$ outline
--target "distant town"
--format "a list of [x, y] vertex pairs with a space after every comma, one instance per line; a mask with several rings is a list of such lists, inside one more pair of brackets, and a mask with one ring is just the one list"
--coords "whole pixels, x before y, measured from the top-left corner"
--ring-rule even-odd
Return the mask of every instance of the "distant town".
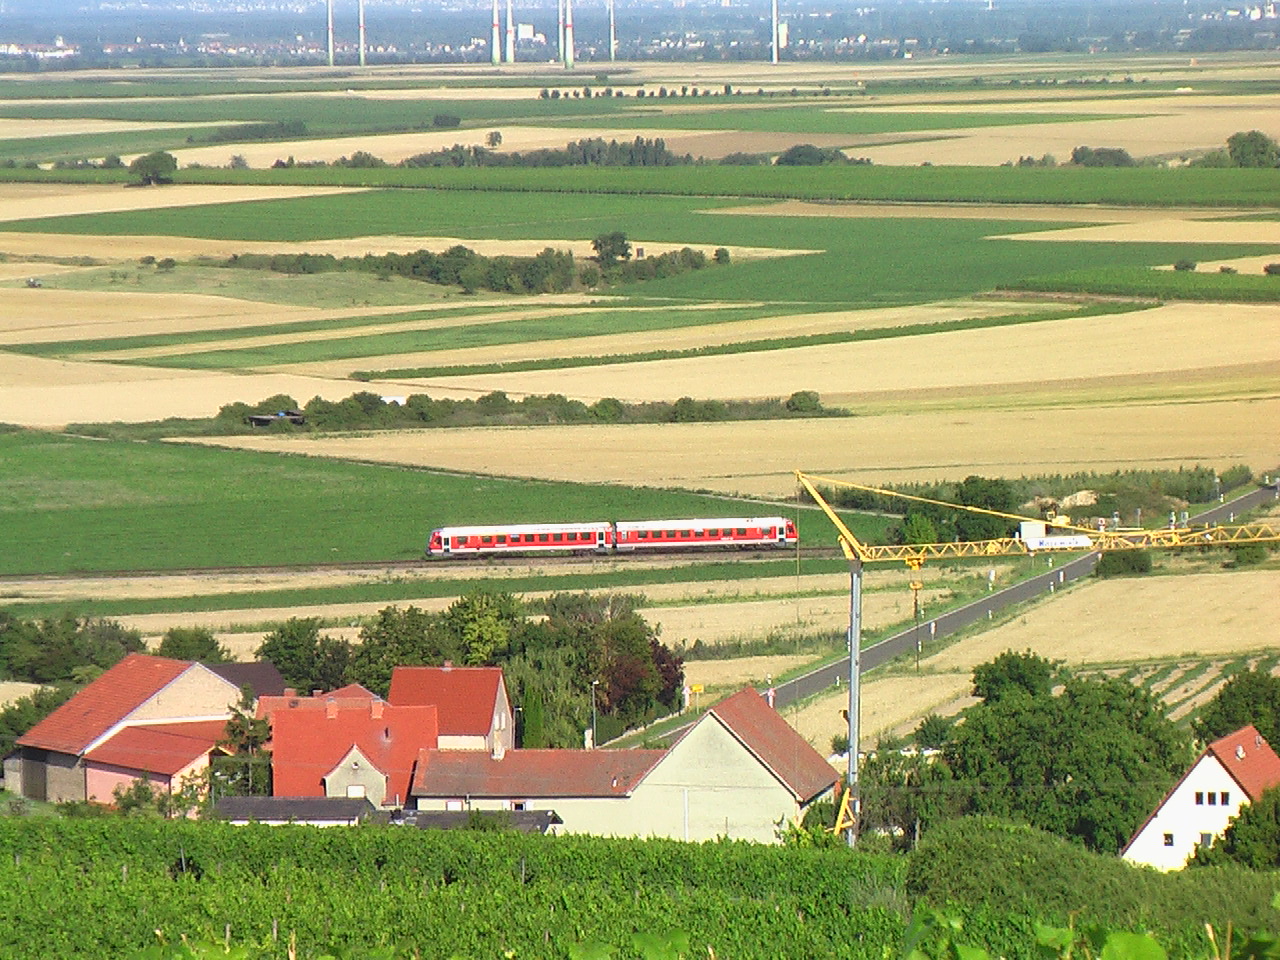
[[[871, 61], [970, 54], [1188, 52], [1277, 49], [1277, 4], [1204, 2], [1109, 5], [1103, 13], [1095, 3], [1000, 0], [919, 5], [892, 1], [874, 6], [817, 5], [811, 2], [779, 4], [778, 59], [792, 61]], [[324, 65], [329, 57], [325, 3], [115, 2], [90, 8], [7, 0], [0, 4], [0, 71], [15, 72], [115, 67]], [[621, 3], [616, 9], [614, 60], [769, 60], [773, 54], [770, 6], [758, 0], [673, 0], [661, 3]], [[479, 0], [434, 8], [402, 0], [369, 0], [366, 11], [365, 62], [370, 65], [421, 63], [482, 63], [492, 60], [490, 4]], [[531, 63], [560, 61], [558, 6], [545, 0], [538, 4], [513, 5], [514, 59]], [[574, 7], [576, 61], [597, 64], [610, 61], [608, 12], [601, 2]], [[360, 63], [356, 5], [346, 0], [335, 7], [334, 64]]]

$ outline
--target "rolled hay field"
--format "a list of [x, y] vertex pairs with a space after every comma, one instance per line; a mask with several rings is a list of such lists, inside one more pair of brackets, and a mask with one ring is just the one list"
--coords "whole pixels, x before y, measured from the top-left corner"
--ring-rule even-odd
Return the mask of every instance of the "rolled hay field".
[[[1175, 719], [1184, 718], [1212, 695], [1220, 668], [1233, 658], [1258, 652], [1275, 653], [1275, 625], [1280, 622], [1280, 569], [1257, 570], [1088, 581], [1037, 604], [1004, 623], [961, 640], [923, 658], [919, 675], [906, 670], [881, 677], [871, 673], [863, 688], [862, 748], [870, 749], [885, 732], [903, 733], [931, 712], [951, 714], [967, 706], [973, 668], [1009, 650], [1026, 651], [1076, 667], [1179, 660], [1210, 661], [1209, 667], [1192, 678], [1176, 675], [1157, 692], [1171, 707], [1182, 704]], [[848, 732], [839, 711], [847, 705], [847, 689], [829, 693], [784, 716], [812, 743], [825, 751], [833, 735]]]

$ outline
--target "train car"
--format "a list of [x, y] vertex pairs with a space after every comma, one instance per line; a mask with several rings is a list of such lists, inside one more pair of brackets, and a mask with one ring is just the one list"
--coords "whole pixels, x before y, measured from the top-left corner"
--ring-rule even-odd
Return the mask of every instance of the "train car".
[[610, 552], [614, 538], [613, 525], [607, 522], [554, 524], [522, 524], [437, 528], [431, 532], [426, 551], [429, 557], [494, 555], [551, 552]]
[[678, 550], [732, 546], [749, 547], [776, 546], [793, 546], [799, 541], [794, 521], [779, 517], [754, 518], [702, 518], [654, 521], [619, 521], [614, 526], [615, 537], [614, 548], [617, 552], [631, 552], [641, 550]]

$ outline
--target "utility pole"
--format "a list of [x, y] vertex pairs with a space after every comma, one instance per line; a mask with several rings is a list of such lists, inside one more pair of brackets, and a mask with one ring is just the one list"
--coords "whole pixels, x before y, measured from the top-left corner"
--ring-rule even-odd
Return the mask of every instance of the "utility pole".
[[846, 799], [850, 821], [846, 829], [846, 840], [849, 847], [856, 846], [858, 821], [860, 809], [859, 769], [861, 641], [862, 605], [861, 601], [863, 565], [862, 559], [855, 553], [849, 558], [850, 568], [850, 624], [848, 634], [849, 651], [848, 720], [848, 763], [846, 785], [847, 794]]

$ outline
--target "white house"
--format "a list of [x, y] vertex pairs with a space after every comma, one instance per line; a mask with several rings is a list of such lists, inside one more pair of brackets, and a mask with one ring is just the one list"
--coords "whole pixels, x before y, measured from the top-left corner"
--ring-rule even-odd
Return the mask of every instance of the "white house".
[[839, 778], [837, 772], [753, 690], [745, 689], [710, 708], [669, 750], [424, 750], [419, 756], [412, 792], [418, 811], [482, 810], [555, 811], [563, 822], [556, 832], [628, 837], [660, 837], [696, 841], [722, 837], [773, 842], [777, 822], [797, 817], [814, 801], [827, 795]]
[[1197, 847], [1211, 844], [1222, 833], [1244, 804], [1257, 801], [1265, 790], [1280, 785], [1280, 758], [1251, 724], [1209, 744], [1178, 783], [1173, 787], [1121, 852], [1122, 857], [1132, 862], [1166, 870], [1180, 869]]

